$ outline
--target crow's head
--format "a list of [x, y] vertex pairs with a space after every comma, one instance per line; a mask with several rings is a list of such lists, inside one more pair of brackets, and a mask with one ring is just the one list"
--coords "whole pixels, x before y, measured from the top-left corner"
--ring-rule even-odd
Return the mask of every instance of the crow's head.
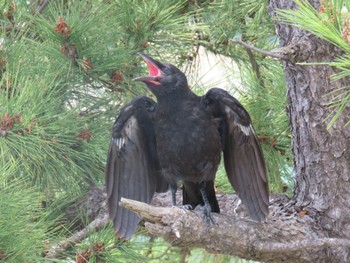
[[144, 60], [147, 64], [149, 69], [149, 75], [145, 77], [138, 77], [133, 80], [144, 82], [153, 93], [157, 96], [170, 93], [174, 91], [187, 90], [188, 88], [187, 79], [184, 73], [179, 70], [178, 68], [171, 64], [167, 63], [162, 63], [143, 53], [139, 53]]

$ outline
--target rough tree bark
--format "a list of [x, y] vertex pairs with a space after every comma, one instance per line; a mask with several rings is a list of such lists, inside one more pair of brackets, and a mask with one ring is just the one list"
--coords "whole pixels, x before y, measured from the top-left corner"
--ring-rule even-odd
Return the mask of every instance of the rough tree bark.
[[[289, 104], [289, 115], [292, 133], [292, 148], [294, 155], [297, 182], [294, 195], [295, 206], [316, 213], [319, 218], [321, 228], [330, 236], [350, 238], [350, 127], [344, 127], [350, 115], [350, 107], [345, 110], [342, 117], [328, 131], [324, 121], [331, 111], [326, 107], [331, 97], [325, 95], [341, 87], [348, 86], [350, 79], [339, 81], [330, 81], [330, 76], [335, 73], [335, 69], [327, 66], [308, 66], [295, 64], [298, 62], [326, 62], [333, 61], [336, 57], [341, 55], [341, 51], [330, 44], [317, 38], [311, 34], [292, 26], [276, 23], [276, 31], [282, 47], [289, 46], [293, 47], [292, 61], [283, 62], [285, 73]], [[275, 9], [295, 9], [295, 3], [290, 0], [275, 0], [270, 2], [270, 11], [273, 16]], [[311, 0], [310, 3], [318, 10], [320, 1]], [[338, 94], [333, 92], [333, 96]]]
[[[327, 130], [324, 120], [330, 112], [326, 105], [330, 98], [324, 95], [338, 88], [348, 85], [350, 79], [331, 82], [330, 77], [336, 70], [327, 66], [301, 65], [296, 62], [315, 62], [330, 61], [342, 54], [335, 47], [302, 30], [276, 21], [276, 31], [280, 41], [281, 48], [285, 53], [277, 56], [287, 60], [283, 62], [287, 87], [290, 124], [292, 132], [292, 148], [294, 155], [296, 178], [296, 188], [292, 199], [280, 196], [273, 197], [271, 201], [270, 213], [265, 223], [252, 222], [247, 216], [235, 195], [220, 195], [218, 200], [223, 213], [214, 216], [217, 224], [208, 228], [199, 213], [171, 207], [171, 198], [169, 194], [155, 196], [155, 206], [123, 199], [122, 205], [141, 214], [145, 219], [145, 226], [151, 234], [162, 236], [173, 245], [189, 248], [194, 247], [201, 247], [211, 252], [239, 256], [243, 258], [269, 262], [350, 262], [350, 127], [343, 127], [350, 115], [350, 107], [345, 110], [343, 115], [331, 129]], [[276, 9], [295, 9], [295, 3], [291, 0], [270, 0], [270, 14], [274, 17]], [[319, 5], [319, 1], [309, 0], [316, 9]], [[106, 218], [103, 212], [101, 217]]]

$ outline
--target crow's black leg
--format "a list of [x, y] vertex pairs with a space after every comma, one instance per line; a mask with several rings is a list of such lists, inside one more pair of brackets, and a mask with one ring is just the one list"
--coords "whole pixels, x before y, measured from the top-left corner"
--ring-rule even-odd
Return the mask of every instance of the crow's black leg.
[[170, 186], [172, 195], [172, 200], [173, 206], [174, 206], [188, 210], [193, 209], [191, 205], [187, 204], [188, 205], [177, 205], [176, 199], [177, 185], [175, 184]]
[[206, 193], [205, 190], [206, 183], [205, 182], [201, 182], [199, 185], [199, 189], [204, 203], [203, 211], [204, 213], [204, 217], [208, 224], [212, 223], [215, 224], [217, 224], [212, 216], [211, 211], [211, 207]]
[[177, 206], [176, 199], [177, 185], [175, 184], [176, 185], [171, 184], [170, 189], [171, 187], [172, 200], [173, 206]]

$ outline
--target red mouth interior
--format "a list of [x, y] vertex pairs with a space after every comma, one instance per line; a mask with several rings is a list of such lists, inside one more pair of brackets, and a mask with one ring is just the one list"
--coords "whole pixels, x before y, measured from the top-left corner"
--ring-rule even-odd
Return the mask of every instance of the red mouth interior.
[[153, 77], [157, 77], [161, 75], [161, 73], [162, 73], [160, 69], [149, 60], [147, 59], [145, 59], [146, 64], [147, 63], [149, 70], [149, 76]]

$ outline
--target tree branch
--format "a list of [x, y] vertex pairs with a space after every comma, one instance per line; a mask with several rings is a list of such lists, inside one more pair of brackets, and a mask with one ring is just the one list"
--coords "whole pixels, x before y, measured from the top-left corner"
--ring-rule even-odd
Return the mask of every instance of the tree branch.
[[247, 48], [245, 48], [249, 58], [249, 60], [251, 64], [253, 70], [255, 74], [257, 79], [258, 79], [259, 85], [264, 88], [265, 88], [265, 86], [262, 78], [261, 75], [259, 66], [251, 49], [250, 49], [246, 47]]
[[35, 14], [36, 15], [38, 15], [42, 13], [42, 12], [49, 2], [49, 0], [41, 0], [36, 9]]
[[[246, 212], [237, 195], [231, 194], [216, 194], [222, 214], [212, 214], [217, 224], [207, 225], [203, 217], [202, 211], [189, 211], [172, 206], [170, 191], [165, 193], [155, 194], [151, 205], [127, 199], [121, 199], [121, 205], [142, 215], [145, 221], [145, 226], [148, 232], [156, 236], [161, 236], [173, 245], [188, 249], [195, 247], [203, 248], [212, 253], [234, 255], [243, 258], [269, 262], [279, 262], [283, 261], [294, 262], [320, 262], [331, 255], [332, 259], [337, 255], [338, 262], [349, 262], [341, 259], [350, 248], [350, 240], [338, 238], [328, 238], [317, 224], [318, 219], [311, 217], [311, 211], [305, 215], [298, 213], [290, 200], [282, 195], [272, 195], [270, 199], [270, 212], [266, 222], [256, 222], [249, 219]], [[54, 245], [46, 254], [46, 258], [56, 258], [70, 247], [84, 240], [89, 234], [102, 228], [109, 223], [108, 215], [105, 202], [106, 196], [105, 189], [101, 187], [92, 189], [86, 197], [79, 204], [79, 209], [89, 210], [89, 216], [93, 221], [82, 230], [76, 233], [66, 240]], [[181, 192], [176, 198], [181, 201]], [[68, 214], [74, 214], [73, 210]]]
[[269, 51], [260, 49], [253, 46], [241, 40], [237, 39], [229, 39], [230, 43], [235, 43], [239, 44], [243, 46], [247, 49], [252, 50], [259, 53], [264, 55], [267, 56], [281, 60], [285, 60], [290, 61], [294, 54], [295, 53], [294, 46], [289, 46], [273, 49], [275, 50]]
[[306, 215], [302, 216], [296, 213], [289, 214], [281, 210], [281, 205], [270, 205], [270, 214], [265, 222], [256, 222], [243, 215], [238, 216], [234, 213], [228, 214], [212, 214], [217, 224], [208, 226], [202, 217], [202, 211], [190, 211], [174, 207], [157, 207], [136, 201], [122, 198], [120, 205], [143, 216], [146, 221], [145, 226], [150, 233], [157, 236], [161, 236], [170, 243], [177, 246], [189, 248], [194, 247], [201, 247], [212, 253], [216, 253], [232, 255], [247, 259], [256, 260], [267, 262], [277, 262], [289, 259], [288, 262], [317, 262], [321, 259], [328, 253], [336, 253], [350, 248], [350, 241], [345, 239], [326, 238], [321, 232], [317, 232], [314, 220], [310, 217]]
[[99, 215], [99, 216], [83, 229], [77, 232], [72, 236], [66, 240], [62, 241], [50, 248], [50, 250], [46, 253], [45, 257], [48, 258], [55, 258], [59, 257], [60, 254], [75, 244], [79, 243], [87, 237], [91, 232], [96, 231], [108, 225], [109, 221], [109, 218], [108, 213], [103, 213]]
[[341, 247], [350, 248], [350, 240], [342, 238], [318, 238], [316, 239], [309, 239], [291, 242], [292, 243], [277, 243], [269, 242], [271, 243], [263, 242], [259, 242], [255, 243], [255, 247], [257, 247], [261, 250], [268, 251], [271, 253], [284, 253], [284, 251], [297, 251], [305, 249], [318, 249], [329, 248], [334, 247], [332, 248]]

